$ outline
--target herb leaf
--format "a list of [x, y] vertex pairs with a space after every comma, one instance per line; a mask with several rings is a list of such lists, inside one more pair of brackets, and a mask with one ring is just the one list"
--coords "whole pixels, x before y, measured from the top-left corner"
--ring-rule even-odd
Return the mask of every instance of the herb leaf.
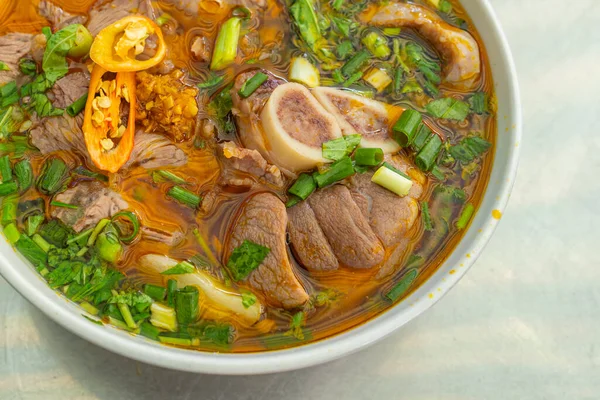
[[195, 272], [195, 266], [192, 264], [186, 261], [182, 261], [176, 265], [162, 272], [161, 271], [161, 275], [172, 275], [187, 274]]
[[242, 244], [234, 249], [229, 259], [227, 266], [231, 273], [234, 280], [239, 281], [244, 279], [255, 269], [261, 264], [270, 252], [270, 249], [245, 239]]
[[42, 67], [48, 80], [53, 83], [68, 73], [68, 65], [66, 57], [70, 50], [76, 45], [79, 38], [79, 31], [81, 28], [85, 29], [81, 24], [71, 24], [55, 33], [49, 38], [43, 58]]
[[434, 117], [438, 118], [455, 120], [460, 121], [464, 120], [468, 115], [470, 111], [469, 104], [463, 101], [452, 98], [443, 98], [434, 100], [426, 105], [427, 112]]
[[248, 308], [256, 303], [257, 299], [255, 295], [253, 293], [249, 292], [243, 292], [241, 293], [242, 297], [242, 303], [244, 307], [244, 308]]

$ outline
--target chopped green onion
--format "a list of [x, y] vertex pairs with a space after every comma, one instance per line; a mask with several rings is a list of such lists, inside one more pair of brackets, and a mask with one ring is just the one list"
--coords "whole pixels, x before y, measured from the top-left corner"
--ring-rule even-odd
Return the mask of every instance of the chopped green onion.
[[422, 201], [421, 204], [422, 217], [425, 231], [431, 231], [433, 230], [432, 221], [429, 211], [428, 203], [426, 201]]
[[[345, 40], [341, 42], [336, 46], [336, 52], [339, 58], [343, 60], [345, 60], [354, 50], [353, 43], [349, 40]], [[339, 73], [338, 69], [334, 70]]]
[[11, 182], [1, 183], [0, 186], [0, 196], [5, 196], [16, 193], [18, 189], [18, 186], [16, 182], [12, 181]]
[[328, 141], [322, 144], [322, 156], [325, 158], [336, 161], [340, 159], [345, 156], [349, 155], [360, 142], [362, 136], [358, 135], [350, 135]]
[[354, 174], [355, 172], [354, 167], [351, 160], [348, 156], [344, 156], [339, 160], [330, 165], [324, 172], [315, 175], [314, 178], [319, 188], [322, 188], [344, 179]]
[[92, 315], [98, 315], [99, 311], [98, 308], [94, 307], [93, 305], [89, 303], [84, 301], [79, 304], [82, 309]]
[[289, 193], [294, 195], [303, 200], [305, 200], [311, 194], [316, 190], [316, 183], [314, 179], [311, 174], [302, 173], [288, 191]]
[[351, 77], [354, 74], [363, 67], [364, 64], [368, 61], [370, 57], [370, 53], [365, 50], [361, 50], [356, 54], [342, 66], [341, 71], [342, 75], [347, 78]]
[[363, 72], [362, 71], [358, 71], [352, 75], [344, 82], [342, 86], [347, 88], [348, 87], [355, 83], [362, 78], [363, 74]]
[[468, 202], [462, 211], [456, 224], [457, 229], [461, 230], [466, 228], [473, 215], [475, 209], [473, 204]]
[[289, 8], [290, 13], [302, 37], [306, 43], [312, 50], [316, 50], [315, 48], [317, 43], [322, 37], [319, 23], [316, 12], [313, 6], [313, 1], [309, 0], [296, 0]]
[[80, 166], [74, 169], [73, 173], [84, 176], [93, 178], [103, 182], [108, 182], [108, 176], [107, 176], [103, 174], [91, 171], [82, 166]]
[[173, 307], [175, 303], [175, 293], [177, 289], [177, 281], [173, 279], [169, 279], [167, 283], [167, 304], [171, 307]]
[[10, 244], [14, 244], [20, 239], [21, 235], [16, 226], [15, 223], [11, 223], [5, 226], [3, 231], [5, 235], [6, 238]]
[[185, 205], [191, 208], [195, 209], [199, 206], [201, 201], [201, 197], [179, 186], [173, 186], [167, 193], [168, 196]]
[[412, 186], [413, 182], [402, 175], [397, 173], [390, 169], [385, 166], [381, 166], [375, 173], [372, 177], [371, 181], [393, 192], [402, 197], [408, 195]]
[[95, 228], [90, 228], [68, 239], [66, 243], [68, 245], [72, 243], [77, 243], [80, 247], [86, 244], [88, 240], [94, 229]]
[[140, 326], [140, 334], [150, 339], [158, 341], [159, 339], [159, 335], [162, 331], [151, 324], [147, 322], [143, 322]]
[[232, 17], [222, 25], [216, 40], [210, 68], [212, 70], [221, 70], [234, 62], [237, 55], [239, 38], [241, 27], [241, 18], [236, 17]]
[[399, 27], [387, 27], [383, 29], [384, 34], [390, 36], [396, 36], [400, 35], [401, 31], [401, 28]]
[[162, 333], [158, 335], [158, 340], [162, 343], [180, 346], [192, 346], [192, 341], [191, 337], [184, 337], [180, 334]]
[[442, 171], [438, 166], [439, 165], [434, 165], [434, 166], [431, 171], [431, 174], [437, 179], [441, 181], [444, 181], [446, 178], [445, 174]]
[[430, 169], [434, 166], [438, 156], [442, 148], [442, 141], [439, 136], [434, 134], [430, 138], [425, 145], [417, 154], [415, 158], [415, 163], [419, 169], [426, 172], [432, 170]]
[[391, 170], [409, 180], [412, 180], [409, 175], [398, 169], [391, 164], [387, 162], [385, 162], [384, 161], [383, 166]]
[[87, 93], [86, 93], [66, 108], [66, 111], [69, 116], [73, 117], [77, 116], [80, 112], [84, 110], [87, 101], [88, 95]]
[[199, 89], [204, 89], [213, 88], [219, 85], [223, 82], [225, 78], [224, 76], [214, 75], [211, 74], [205, 82], [200, 83], [196, 84]]
[[162, 301], [164, 300], [167, 293], [167, 289], [164, 287], [151, 284], [145, 284], [144, 287], [144, 293], [150, 297], [154, 300], [158, 301]]
[[17, 216], [18, 200], [18, 196], [14, 195], [12, 196], [8, 196], [3, 199], [2, 204], [2, 209], [1, 224], [4, 226], [16, 220]]
[[261, 72], [257, 72], [256, 74], [246, 81], [244, 83], [238, 93], [242, 98], [247, 98], [251, 96], [262, 84], [268, 80], [268, 75]]
[[32, 168], [31, 164], [29, 160], [23, 160], [18, 162], [14, 166], [14, 171], [15, 175], [20, 187], [21, 192], [28, 190], [32, 186], [34, 177]]
[[176, 314], [175, 310], [171, 307], [162, 304], [157, 302], [153, 302], [150, 307], [151, 314], [150, 323], [156, 327], [170, 331], [175, 332], [177, 329], [177, 323]]
[[360, 148], [355, 151], [354, 158], [356, 164], [366, 166], [376, 166], [380, 164], [383, 160], [384, 156], [383, 150], [379, 148]]
[[50, 249], [52, 245], [45, 239], [39, 234], [38, 235], [37, 233], [32, 236], [32, 240], [45, 252], [47, 253]]
[[161, 275], [172, 275], [187, 274], [195, 272], [195, 266], [187, 261], [183, 261], [168, 269], [162, 272], [161, 271]]
[[393, 87], [394, 93], [398, 94], [401, 93], [404, 74], [404, 72], [402, 68], [397, 68], [394, 72], [394, 79], [393, 83], [394, 83]]
[[303, 200], [302, 199], [296, 196], [290, 196], [288, 200], [285, 204], [286, 208], [290, 208], [299, 203]]
[[411, 147], [414, 151], [418, 153], [422, 149], [429, 139], [433, 134], [432, 130], [424, 123], [420, 125], [418, 130], [412, 142]]
[[166, 13], [162, 13], [156, 20], [156, 24], [159, 26], [161, 26], [165, 24], [173, 18], [170, 14]]
[[[129, 243], [133, 241], [138, 235], [140, 230], [140, 222], [136, 214], [130, 211], [120, 211], [113, 216], [111, 220], [114, 224], [119, 234], [119, 240], [124, 243]], [[125, 237], [123, 234], [123, 229], [118, 221], [121, 217], [122, 218], [128, 219], [132, 226], [131, 233]]]
[[193, 231], [194, 236], [204, 252], [211, 262], [213, 266], [216, 266], [220, 264], [210, 249], [206, 242], [197, 228]]
[[310, 61], [303, 57], [296, 57], [292, 59], [290, 64], [289, 75], [289, 80], [301, 83], [311, 88], [316, 87], [320, 85], [320, 72]]
[[90, 247], [94, 245], [98, 236], [110, 222], [110, 220], [108, 219], [101, 219], [97, 224], [96, 226], [90, 235], [88, 240], [87, 242], [87, 246]]
[[400, 280], [386, 295], [387, 298], [392, 301], [395, 301], [404, 295], [408, 290], [416, 279], [418, 274], [417, 269], [410, 269], [402, 276]]
[[395, 124], [393, 128], [395, 141], [402, 147], [408, 147], [413, 141], [418, 129], [422, 122], [422, 117], [419, 112], [411, 109], [406, 109]]
[[11, 158], [7, 155], [3, 155], [5, 156], [0, 157], [0, 178], [3, 183], [11, 181], [13, 178], [12, 173], [12, 169], [10, 159]]
[[362, 40], [362, 42], [373, 55], [373, 56], [384, 59], [389, 57], [391, 53], [391, 50], [386, 39], [380, 35], [376, 32], [372, 31], [365, 36]]
[[340, 11], [344, 2], [344, 0], [334, 0], [332, 6], [336, 11]]
[[79, 207], [78, 205], [74, 205], [61, 202], [53, 200], [50, 204], [53, 206], [58, 207], [66, 208], [71, 209], [78, 209]]
[[434, 100], [426, 105], [426, 109], [429, 114], [437, 118], [448, 119], [462, 121], [467, 117], [470, 111], [470, 107], [469, 104], [463, 101], [452, 98], [442, 98]]
[[64, 161], [58, 158], [51, 158], [46, 161], [42, 169], [42, 172], [37, 181], [38, 188], [43, 194], [52, 195], [61, 189], [65, 183], [68, 177], [68, 168]]
[[484, 92], [477, 92], [470, 97], [468, 101], [474, 113], [479, 114], [484, 114], [489, 112], [489, 99], [488, 95]]
[[175, 297], [175, 307], [177, 320], [179, 324], [186, 325], [197, 320], [199, 313], [199, 292], [197, 288], [193, 286], [186, 286], [186, 287], [177, 291]]
[[108, 262], [114, 264], [120, 259], [123, 251], [123, 247], [119, 240], [119, 234], [113, 223], [109, 223], [101, 233], [99, 234], [95, 243], [95, 248], [100, 259]]
[[0, 61], [0, 71], [9, 71], [10, 69], [6, 63]]
[[[128, 305], [126, 303], [122, 302], [117, 302], [117, 306], [119, 310], [124, 321], [129, 329], [133, 329], [137, 328], [137, 325], [134, 320]], [[115, 290], [110, 291], [112, 292], [113, 296], [117, 296], [119, 295], [117, 291]]]
[[244, 308], [248, 308], [255, 304], [257, 300], [256, 296], [253, 293], [249, 292], [243, 292], [241, 293], [242, 297], [242, 304]]

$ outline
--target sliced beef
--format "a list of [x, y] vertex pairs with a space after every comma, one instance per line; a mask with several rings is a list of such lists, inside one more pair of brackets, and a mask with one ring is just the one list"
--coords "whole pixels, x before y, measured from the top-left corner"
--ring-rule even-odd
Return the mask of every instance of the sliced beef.
[[172, 247], [180, 243], [184, 239], [184, 235], [181, 231], [177, 230], [173, 231], [169, 231], [159, 228], [152, 227], [146, 226], [141, 227], [141, 233], [144, 239], [151, 241], [158, 242], [162, 243], [170, 247]]
[[371, 228], [368, 221], [354, 201], [348, 189], [340, 184], [314, 192], [307, 200], [311, 207], [322, 230], [338, 260], [346, 266], [354, 268], [370, 268], [380, 264], [383, 260], [385, 251], [382, 244]]
[[267, 148], [264, 138], [260, 121], [260, 114], [274, 89], [285, 82], [285, 81], [267, 72], [268, 80], [255, 91], [252, 95], [245, 99], [240, 98], [238, 92], [245, 82], [257, 73], [257, 71], [240, 73], [235, 80], [234, 86], [231, 91], [233, 103], [233, 112], [235, 116], [238, 133], [244, 147], [259, 151], [263, 157], [268, 158]]
[[78, 232], [91, 227], [98, 223], [102, 218], [109, 218], [118, 212], [128, 207], [128, 203], [117, 193], [113, 191], [96, 181], [90, 182], [83, 182], [55, 196], [55, 200], [61, 202], [78, 206], [78, 209], [72, 209], [59, 207], [55, 207], [51, 212], [53, 217], [58, 219]]
[[115, 0], [111, 1], [103, 0], [98, 0], [92, 7], [89, 13], [89, 19], [87, 27], [90, 32], [93, 36], [97, 35], [103, 28], [133, 13], [144, 15], [155, 20], [155, 13], [150, 0]]
[[84, 24], [86, 21], [86, 17], [82, 15], [71, 14], [63, 10], [62, 8], [47, 0], [41, 0], [38, 7], [39, 14], [50, 22], [54, 31], [59, 30], [68, 25], [73, 24]]
[[65, 108], [84, 95], [88, 92], [90, 78], [88, 72], [77, 72], [68, 75], [58, 80], [49, 92], [48, 96], [52, 101], [54, 106], [60, 108]]
[[40, 150], [43, 155], [48, 154], [59, 150], [70, 151], [75, 151], [89, 159], [81, 128], [82, 120], [80, 116], [73, 118], [66, 115], [61, 117], [54, 117], [44, 118], [35, 125], [29, 134], [32, 144]]
[[[163, 2], [185, 12], [190, 15], [197, 16], [201, 12], [200, 5], [201, 1], [195, 0], [164, 0]], [[218, 3], [229, 6], [242, 6], [250, 8], [266, 8], [266, 0], [223, 0]]]
[[128, 162], [125, 165], [125, 167], [131, 167], [137, 165], [150, 169], [170, 166], [174, 167], [183, 165], [187, 163], [187, 157], [183, 150], [182, 150], [169, 140], [162, 135], [146, 133], [142, 131], [137, 131], [134, 141], [134, 147]]
[[339, 263], [330, 245], [326, 236], [321, 228], [314, 212], [306, 200], [287, 210], [289, 220], [288, 231], [293, 248], [298, 261], [308, 269], [314, 271], [328, 271], [338, 269]]
[[224, 166], [223, 177], [225, 181], [232, 182], [242, 179], [243, 181], [250, 180], [252, 183], [256, 178], [259, 181], [268, 183], [281, 188], [285, 183], [279, 168], [273, 165], [268, 164], [267, 162], [258, 151], [239, 147], [233, 142], [226, 142], [220, 145], [223, 155], [225, 167]]
[[274, 194], [262, 193], [252, 197], [244, 206], [240, 216], [234, 222], [232, 231], [227, 248], [228, 255], [245, 240], [249, 240], [260, 245], [267, 247], [271, 250], [261, 265], [251, 273], [247, 279], [247, 283], [254, 289], [261, 292], [270, 305], [287, 309], [292, 309], [303, 305], [308, 299], [308, 295], [295, 275], [287, 254], [286, 239], [287, 216], [285, 206]]
[[351, 178], [350, 185], [353, 197], [356, 203], [362, 205], [361, 210], [368, 219], [371, 226], [386, 247], [394, 246], [401, 240], [405, 238], [415, 222], [419, 212], [418, 200], [422, 194], [425, 177], [404, 157], [396, 156], [385, 158], [394, 166], [412, 177], [413, 185], [408, 196], [400, 197], [384, 188], [371, 182], [372, 172], [357, 174]]
[[0, 60], [8, 66], [9, 70], [5, 71], [0, 71], [0, 86], [6, 83], [16, 79], [21, 75], [18, 66], [18, 61], [30, 52], [32, 44], [32, 39], [33, 35], [24, 33], [10, 33], [0, 37]]

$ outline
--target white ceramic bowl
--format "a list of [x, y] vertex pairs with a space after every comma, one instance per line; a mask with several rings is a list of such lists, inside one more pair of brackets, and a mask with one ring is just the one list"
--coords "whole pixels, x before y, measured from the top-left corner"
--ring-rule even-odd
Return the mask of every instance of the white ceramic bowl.
[[[331, 338], [291, 349], [249, 354], [216, 354], [167, 347], [141, 337], [136, 337], [112, 327], [95, 325], [82, 317], [83, 310], [61, 297], [49, 288], [44, 280], [4, 240], [0, 240], [0, 273], [20, 293], [52, 319], [74, 333], [106, 349], [140, 361], [168, 368], [215, 374], [254, 374], [284, 371], [306, 367], [330, 361], [359, 350], [381, 339], [422, 313], [436, 302], [457, 283], [480, 254], [499, 222], [498, 213], [503, 211], [507, 203], [516, 173], [518, 161], [518, 149], [521, 133], [521, 114], [516, 73], [507, 43], [492, 9], [487, 0], [463, 0], [463, 4], [483, 38], [490, 59], [498, 104], [498, 136], [492, 173], [483, 201], [467, 233], [448, 259], [430, 279], [405, 300], [361, 326]], [[432, 299], [428, 295], [433, 292], [437, 293]]]

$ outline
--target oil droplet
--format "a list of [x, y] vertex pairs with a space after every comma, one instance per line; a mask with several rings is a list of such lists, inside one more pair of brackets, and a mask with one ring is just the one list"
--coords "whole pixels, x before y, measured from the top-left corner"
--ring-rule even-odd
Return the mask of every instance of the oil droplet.
[[497, 220], [500, 220], [502, 216], [502, 212], [496, 209], [495, 208], [492, 212], [492, 217]]
[[433, 293], [429, 293], [428, 297], [431, 299], [433, 299], [434, 295]]
[[471, 257], [470, 253], [467, 253], [466, 256], [466, 258], [470, 258]]
[[451, 275], [455, 273], [457, 271], [453, 269], [449, 271], [449, 275], [450, 273]]
[[464, 263], [462, 263], [461, 262], [460, 267], [464, 267]]
[[437, 291], [440, 292], [441, 292], [441, 288], [438, 288]]

